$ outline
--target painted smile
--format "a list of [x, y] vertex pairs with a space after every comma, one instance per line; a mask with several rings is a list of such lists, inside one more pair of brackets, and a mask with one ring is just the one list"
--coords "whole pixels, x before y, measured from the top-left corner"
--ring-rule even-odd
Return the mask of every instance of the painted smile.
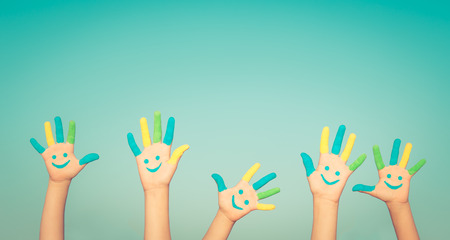
[[337, 180], [332, 182], [327, 181], [324, 177], [322, 173], [321, 176], [324, 182], [328, 185], [333, 185], [340, 181], [341, 180]]
[[233, 194], [232, 199], [232, 205], [234, 208], [239, 210], [243, 210], [244, 209], [236, 205], [235, 200], [234, 201], [235, 197]]
[[66, 167], [70, 161], [69, 159], [68, 161], [63, 164], [59, 165], [52, 162], [52, 165], [57, 168], [60, 169]]
[[158, 167], [152, 169], [148, 168], [146, 169], [150, 172], [152, 172], [152, 173], [157, 171], [158, 169], [159, 171], [159, 167], [160, 168], [162, 163], [160, 163]]
[[403, 184], [402, 184], [395, 186], [391, 185], [385, 181], [384, 182], [390, 189], [395, 190], [401, 187]]

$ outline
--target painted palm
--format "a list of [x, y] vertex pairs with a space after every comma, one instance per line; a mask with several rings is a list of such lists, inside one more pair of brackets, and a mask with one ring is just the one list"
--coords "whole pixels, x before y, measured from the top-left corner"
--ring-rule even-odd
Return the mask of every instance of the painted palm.
[[239, 183], [235, 187], [228, 189], [227, 188], [222, 177], [218, 174], [214, 173], [212, 177], [215, 181], [217, 185], [219, 194], [219, 210], [231, 221], [235, 222], [252, 211], [257, 210], [271, 210], [275, 209], [275, 205], [258, 203], [259, 200], [269, 197], [281, 191], [279, 188], [274, 188], [264, 192], [256, 193], [256, 191], [272, 180], [277, 177], [275, 173], [270, 173], [256, 182], [252, 185], [248, 184], [253, 176], [260, 167], [260, 163], [256, 163], [250, 168]]
[[311, 191], [315, 197], [319, 197], [334, 201], [338, 201], [348, 178], [364, 161], [366, 158], [366, 154], [363, 154], [359, 157], [349, 166], [345, 165], [349, 158], [356, 138], [355, 134], [350, 134], [349, 138], [342, 154], [339, 156], [344, 135], [346, 128], [342, 124], [339, 128], [334, 141], [331, 153], [329, 153], [328, 141], [329, 139], [329, 128], [325, 127], [322, 132], [321, 138], [319, 163], [316, 169], [311, 158], [307, 153], [301, 153]]
[[385, 166], [382, 159], [380, 150], [378, 144], [373, 147], [374, 158], [378, 170], [379, 178], [379, 182], [374, 186], [369, 186], [361, 184], [355, 185], [352, 190], [366, 193], [386, 202], [400, 202], [404, 203], [408, 201], [410, 181], [413, 175], [426, 163], [426, 159], [421, 160], [409, 170], [405, 169], [409, 160], [410, 154], [412, 147], [412, 143], [407, 143], [400, 161], [397, 166], [399, 151], [401, 142], [399, 138], [394, 141], [389, 164], [390, 166]]
[[170, 117], [168, 121], [165, 135], [162, 141], [161, 117], [161, 113], [157, 110], [154, 114], [154, 127], [153, 144], [151, 141], [147, 122], [147, 118], [141, 118], [140, 121], [143, 145], [144, 147], [143, 151], [140, 150], [136, 143], [132, 133], [128, 133], [127, 137], [129, 145], [136, 159], [141, 181], [145, 191], [154, 187], [167, 186], [170, 182], [176, 170], [179, 160], [185, 151], [189, 149], [189, 145], [183, 145], [178, 148], [170, 156], [174, 132], [175, 122], [174, 118]]
[[35, 149], [43, 158], [45, 163], [51, 180], [56, 181], [60, 181], [69, 180], [73, 178], [84, 168], [86, 164], [95, 160], [99, 159], [98, 154], [94, 153], [89, 154], [78, 160], [74, 154], [75, 130], [75, 121], [69, 121], [69, 129], [67, 138], [67, 142], [64, 142], [64, 138], [62, 121], [60, 117], [55, 117], [56, 139], [56, 144], [54, 140], [50, 122], [46, 121], [44, 125], [45, 129], [45, 132], [48, 148], [46, 149], [39, 144], [35, 138], [31, 138], [30, 142]]

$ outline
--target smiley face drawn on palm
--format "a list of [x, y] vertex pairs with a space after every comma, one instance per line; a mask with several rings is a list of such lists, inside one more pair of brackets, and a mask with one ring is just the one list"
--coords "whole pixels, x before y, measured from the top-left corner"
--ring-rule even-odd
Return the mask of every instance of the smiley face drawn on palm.
[[142, 136], [144, 146], [144, 150], [141, 152], [135, 141], [133, 134], [129, 133], [127, 136], [129, 145], [134, 155], [135, 155], [141, 182], [145, 190], [155, 187], [166, 186], [169, 184], [177, 168], [178, 162], [182, 155], [189, 147], [188, 145], [184, 145], [176, 149], [170, 157], [170, 154], [174, 131], [175, 121], [173, 117], [169, 118], [165, 136], [163, 141], [161, 142], [162, 131], [161, 128], [161, 115], [159, 111], [154, 112], [154, 141], [152, 144], [148, 128], [147, 119], [142, 117], [140, 121]]
[[98, 159], [99, 157], [97, 154], [93, 153], [87, 155], [80, 160], [77, 159], [74, 154], [75, 128], [75, 122], [70, 120], [69, 127], [69, 131], [66, 144], [64, 141], [62, 122], [60, 117], [55, 117], [55, 122], [57, 142], [55, 145], [50, 122], [45, 122], [45, 131], [48, 147], [47, 149], [43, 148], [33, 137], [30, 141], [32, 145], [38, 153], [40, 153], [43, 158], [51, 180], [56, 181], [70, 180], [76, 176], [85, 166], [88, 163]]
[[274, 188], [270, 190], [256, 194], [256, 191], [272, 180], [277, 177], [275, 173], [271, 173], [262, 178], [251, 186], [249, 185], [249, 181], [259, 168], [260, 164], [256, 162], [247, 172], [239, 183], [235, 187], [228, 189], [226, 187], [222, 177], [218, 174], [213, 174], [212, 176], [218, 186], [219, 196], [219, 210], [231, 221], [235, 222], [252, 211], [257, 210], [272, 210], [276, 207], [272, 204], [263, 204], [257, 202], [260, 200], [269, 197], [281, 191], [279, 188]]
[[410, 181], [413, 175], [426, 163], [425, 159], [420, 160], [415, 166], [408, 170], [405, 169], [408, 162], [412, 147], [411, 143], [407, 143], [402, 156], [400, 163], [397, 165], [401, 141], [397, 138], [394, 142], [391, 154], [390, 163], [389, 161], [390, 166], [386, 167], [384, 165], [379, 147], [376, 144], [373, 149], [376, 165], [378, 169], [379, 181], [375, 186], [369, 186], [361, 184], [356, 185], [353, 187], [353, 191], [358, 191], [369, 194], [386, 202], [395, 202], [404, 203], [408, 201]]
[[364, 162], [366, 155], [362, 154], [356, 161], [349, 166], [346, 165], [346, 161], [348, 160], [356, 138], [355, 134], [351, 134], [344, 150], [340, 156], [339, 155], [344, 134], [345, 134], [345, 126], [341, 125], [337, 133], [332, 149], [332, 153], [329, 153], [328, 145], [329, 133], [329, 128], [325, 127], [322, 132], [320, 148], [320, 156], [317, 168], [314, 167], [311, 157], [305, 153], [301, 154], [307, 174], [309, 184], [313, 196], [328, 199], [337, 202], [350, 175]]

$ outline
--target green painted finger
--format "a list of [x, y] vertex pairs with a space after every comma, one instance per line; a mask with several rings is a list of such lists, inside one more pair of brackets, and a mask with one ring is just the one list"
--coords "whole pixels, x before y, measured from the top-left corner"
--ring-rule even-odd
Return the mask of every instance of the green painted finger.
[[374, 145], [373, 148], [374, 157], [377, 168], [379, 170], [383, 169], [385, 166], [382, 159], [380, 150], [378, 145]]
[[153, 133], [154, 139], [153, 143], [157, 143], [161, 142], [162, 136], [161, 119], [161, 115], [160, 111], [155, 111], [154, 116], [154, 135]]
[[263, 192], [257, 194], [259, 200], [269, 197], [280, 192], [280, 188], [276, 187], [278, 188], [274, 188], [267, 191]]
[[71, 144], [74, 144], [75, 140], [75, 123], [74, 121], [70, 121], [69, 124], [69, 128], [68, 133], [67, 142]]
[[426, 161], [427, 160], [423, 159], [421, 160], [411, 168], [408, 171], [410, 175], [413, 175], [418, 171], [425, 165]]
[[365, 160], [367, 156], [366, 154], [364, 154], [360, 155], [349, 167], [349, 170], [352, 171], [356, 170]]

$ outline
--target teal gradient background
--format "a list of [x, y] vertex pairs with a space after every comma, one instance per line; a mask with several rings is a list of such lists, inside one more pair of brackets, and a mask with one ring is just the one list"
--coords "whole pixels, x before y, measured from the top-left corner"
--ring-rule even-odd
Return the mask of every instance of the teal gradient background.
[[449, 160], [450, 48], [450, 4], [446, 1], [395, 1], [388, 1], [241, 1], [76, 1], [0, 1], [0, 98], [1, 106], [0, 239], [37, 239], [48, 177], [43, 161], [28, 142], [32, 136], [45, 145], [44, 122], [62, 116], [66, 136], [69, 120], [76, 120], [77, 126], [75, 153], [79, 158], [94, 151], [102, 158], [88, 166], [72, 181], [66, 208], [66, 239], [142, 239], [144, 223], [144, 200], [135, 161], [126, 141], [126, 134], [133, 131], [141, 147], [139, 119], [144, 116], [151, 120], [155, 109], [162, 112], [164, 129], [169, 115], [176, 118], [174, 148], [187, 143], [192, 147], [184, 155], [171, 184], [170, 203], [172, 239], [201, 239], [217, 211], [217, 188], [210, 175], [215, 172], [220, 173], [229, 187], [236, 184], [248, 168], [257, 161], [263, 164], [253, 181], [275, 170], [279, 177], [261, 190], [280, 187], [282, 192], [262, 202], [277, 205], [275, 212], [256, 211], [238, 221], [229, 239], [308, 239], [312, 225], [312, 198], [299, 153], [308, 152], [317, 165], [321, 129], [329, 125], [333, 139], [340, 123], [347, 126], [346, 140], [352, 131], [358, 136], [349, 162], [366, 152], [368, 159], [350, 178], [340, 200], [338, 239], [395, 239], [395, 234], [385, 203], [368, 195], [352, 192], [351, 187], [358, 183], [374, 185], [378, 179], [371, 146], [379, 144], [387, 165], [394, 138], [402, 139], [401, 152], [407, 141], [414, 144], [408, 168], [424, 157], [428, 162], [413, 178], [410, 191], [410, 201], [418, 230], [423, 239], [447, 239], [449, 235]]

